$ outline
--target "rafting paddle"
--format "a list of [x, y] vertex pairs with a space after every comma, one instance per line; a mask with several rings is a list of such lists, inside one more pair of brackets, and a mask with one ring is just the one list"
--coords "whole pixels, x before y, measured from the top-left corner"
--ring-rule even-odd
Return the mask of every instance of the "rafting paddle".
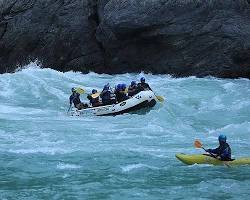
[[68, 109], [67, 114], [68, 114], [72, 106], [72, 104], [71, 104]]
[[159, 101], [159, 102], [163, 103], [161, 102], [164, 102], [164, 98], [161, 96], [155, 95], [156, 97]]
[[[210, 154], [211, 156], [212, 157], [218, 160], [221, 160], [219, 159], [213, 154], [209, 152], [208, 151], [208, 150], [204, 148], [202, 144], [199, 140], [195, 140], [194, 142], [194, 146], [197, 148], [201, 148]], [[230, 165], [225, 161], [221, 161], [228, 167], [230, 167]]]
[[84, 94], [85, 92], [85, 90], [79, 87], [80, 88], [76, 88], [76, 92], [80, 94]]

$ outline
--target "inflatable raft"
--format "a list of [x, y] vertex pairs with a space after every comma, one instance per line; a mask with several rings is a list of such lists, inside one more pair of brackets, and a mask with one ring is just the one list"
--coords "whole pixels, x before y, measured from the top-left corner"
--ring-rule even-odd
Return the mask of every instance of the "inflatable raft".
[[199, 164], [204, 164], [219, 165], [223, 165], [225, 164], [230, 166], [245, 165], [249, 165], [250, 163], [250, 158], [240, 158], [230, 161], [222, 161], [210, 156], [211, 155], [203, 154], [195, 154], [191, 155], [183, 154], [176, 154], [176, 158], [182, 162], [188, 165]]
[[75, 108], [71, 109], [70, 115], [74, 116], [89, 115], [95, 115], [99, 116], [110, 115], [116, 115], [126, 113], [144, 108], [151, 107], [153, 107], [156, 103], [156, 97], [152, 91], [142, 91], [127, 100], [126, 100], [116, 104], [96, 107], [91, 107], [79, 110]]

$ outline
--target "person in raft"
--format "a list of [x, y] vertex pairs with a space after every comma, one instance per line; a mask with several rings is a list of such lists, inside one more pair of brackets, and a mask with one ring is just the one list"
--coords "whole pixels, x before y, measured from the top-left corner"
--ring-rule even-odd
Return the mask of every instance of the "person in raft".
[[92, 94], [90, 94], [86, 97], [89, 99], [90, 103], [93, 107], [96, 107], [101, 106], [101, 102], [100, 101], [99, 96], [96, 89], [93, 89], [92, 92]]
[[132, 81], [128, 89], [128, 96], [132, 97], [133, 96], [139, 92], [140, 92], [138, 89], [138, 87], [136, 81]]
[[119, 103], [128, 99], [129, 98], [126, 92], [126, 84], [119, 84], [116, 86], [115, 93], [117, 102]]
[[207, 149], [207, 152], [214, 154], [216, 157], [217, 158], [218, 158], [223, 161], [228, 161], [232, 160], [231, 157], [231, 149], [228, 143], [226, 142], [227, 138], [225, 135], [220, 135], [218, 138], [219, 143], [219, 147], [218, 147], [215, 149]]
[[70, 101], [70, 107], [72, 104], [73, 103], [76, 108], [80, 110], [84, 108], [87, 108], [88, 106], [88, 104], [85, 104], [81, 102], [80, 98], [80, 94], [78, 93], [77, 92], [75, 88], [73, 88], [71, 89], [72, 93], [69, 99]]
[[149, 84], [145, 82], [145, 78], [143, 77], [141, 77], [140, 81], [142, 82], [138, 83], [138, 89], [141, 91], [147, 90], [151, 90], [152, 92], [152, 90], [149, 85]]
[[102, 104], [105, 105], [109, 105], [114, 104], [116, 103], [116, 99], [115, 95], [111, 90], [109, 84], [106, 84], [103, 89], [103, 90], [100, 95], [100, 96], [102, 99]]

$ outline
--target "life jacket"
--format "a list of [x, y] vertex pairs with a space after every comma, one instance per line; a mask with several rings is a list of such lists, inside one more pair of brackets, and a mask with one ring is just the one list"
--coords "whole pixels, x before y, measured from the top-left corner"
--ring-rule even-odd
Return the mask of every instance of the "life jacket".
[[116, 98], [118, 102], [121, 102], [127, 99], [128, 99], [128, 97], [125, 91], [121, 90], [120, 90], [116, 91], [115, 95], [116, 93]]
[[139, 92], [141, 91], [138, 90], [138, 86], [136, 85], [132, 85], [134, 86], [129, 86], [128, 91], [128, 96], [133, 96]]

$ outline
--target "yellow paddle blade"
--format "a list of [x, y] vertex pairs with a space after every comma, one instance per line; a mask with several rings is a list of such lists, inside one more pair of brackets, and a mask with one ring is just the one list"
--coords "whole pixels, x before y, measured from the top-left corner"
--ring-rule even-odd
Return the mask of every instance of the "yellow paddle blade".
[[161, 102], [165, 101], [163, 100], [165, 99], [161, 96], [156, 96], [157, 99]]
[[81, 88], [76, 88], [76, 92], [80, 94], [86, 93], [85, 92], [85, 90]]
[[126, 88], [125, 91], [125, 93], [128, 93], [128, 88]]
[[194, 142], [194, 146], [197, 148], [202, 148], [202, 144], [199, 140], [195, 140]]
[[100, 92], [98, 92], [96, 93], [91, 95], [93, 99], [94, 98], [97, 98], [100, 94]]

